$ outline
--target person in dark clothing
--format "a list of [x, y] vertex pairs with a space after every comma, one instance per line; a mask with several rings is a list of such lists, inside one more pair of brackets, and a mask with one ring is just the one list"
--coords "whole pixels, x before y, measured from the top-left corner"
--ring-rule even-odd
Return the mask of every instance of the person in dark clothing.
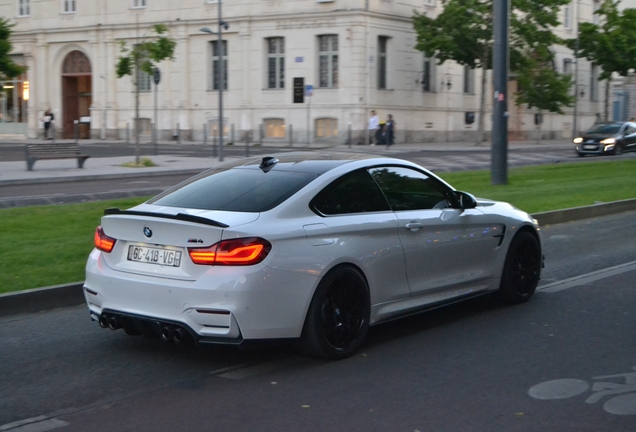
[[393, 144], [393, 142], [395, 135], [396, 130], [395, 125], [395, 121], [392, 116], [393, 115], [389, 114], [384, 128], [385, 142], [387, 146], [388, 147]]
[[47, 109], [42, 119], [42, 120], [44, 124], [44, 139], [52, 139], [49, 135], [49, 130], [54, 120], [54, 116], [51, 110]]

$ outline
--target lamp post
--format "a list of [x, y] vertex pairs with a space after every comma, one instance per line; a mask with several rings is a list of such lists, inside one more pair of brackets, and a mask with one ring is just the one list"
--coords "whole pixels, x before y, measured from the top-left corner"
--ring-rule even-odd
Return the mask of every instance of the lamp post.
[[200, 31], [209, 34], [218, 36], [217, 46], [217, 50], [219, 58], [219, 72], [218, 89], [219, 111], [218, 128], [219, 126], [219, 161], [224, 161], [223, 152], [223, 94], [225, 77], [224, 76], [223, 52], [222, 37], [222, 29], [228, 30], [229, 24], [222, 20], [222, 9], [221, 11], [222, 0], [218, 0], [218, 32], [215, 32], [206, 27], [200, 29]]
[[572, 140], [578, 136], [577, 128], [578, 129], [577, 121], [578, 119], [578, 101], [579, 97], [578, 93], [579, 57], [578, 59], [579, 51], [579, 23], [580, 15], [579, 17], [580, 7], [580, 0], [577, 0], [576, 5], [577, 9], [576, 14], [576, 33], [575, 50], [574, 54], [575, 58], [575, 66], [574, 89], [574, 104], [573, 111], [572, 134]]

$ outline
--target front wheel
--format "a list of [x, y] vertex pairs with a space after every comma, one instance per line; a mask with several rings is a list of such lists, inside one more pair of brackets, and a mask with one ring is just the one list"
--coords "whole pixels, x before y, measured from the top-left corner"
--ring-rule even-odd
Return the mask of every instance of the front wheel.
[[542, 256], [539, 242], [534, 235], [526, 231], [520, 231], [513, 239], [508, 250], [505, 262], [499, 292], [501, 297], [506, 301], [512, 303], [522, 303], [528, 300], [533, 294], [537, 286], [539, 280], [542, 263]]
[[300, 342], [300, 349], [307, 354], [328, 359], [342, 359], [350, 356], [360, 347], [366, 335], [369, 326], [370, 306], [370, 299], [367, 283], [359, 271], [352, 267], [347, 266], [336, 268], [326, 275], [318, 285], [308, 311]]

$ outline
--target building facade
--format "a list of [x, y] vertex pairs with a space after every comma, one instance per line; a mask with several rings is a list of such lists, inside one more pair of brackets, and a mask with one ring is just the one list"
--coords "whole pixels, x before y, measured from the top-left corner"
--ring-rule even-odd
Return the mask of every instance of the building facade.
[[[397, 121], [397, 142], [434, 142], [474, 140], [479, 112], [481, 71], [467, 69], [450, 61], [440, 65], [415, 49], [416, 37], [412, 22], [413, 10], [435, 16], [442, 6], [439, 0], [241, 0], [222, 2], [223, 19], [229, 24], [220, 47], [216, 36], [201, 31], [202, 27], [218, 30], [218, 0], [1, 0], [0, 13], [16, 24], [13, 30], [14, 58], [29, 68], [23, 76], [2, 85], [0, 133], [36, 137], [42, 134], [42, 115], [50, 107], [55, 115], [56, 136], [70, 138], [79, 133], [80, 138], [124, 138], [134, 126], [134, 87], [130, 76], [118, 78], [115, 71], [122, 41], [130, 45], [148, 38], [152, 24], [165, 23], [177, 44], [174, 60], [160, 63], [161, 81], [156, 87], [151, 76], [139, 75], [140, 99], [140, 130], [148, 137], [155, 122], [161, 139], [172, 139], [178, 133], [182, 139], [200, 140], [218, 133], [219, 57], [223, 58], [225, 83], [223, 94], [223, 134], [229, 139], [239, 139], [249, 130], [255, 138], [262, 132], [267, 140], [324, 141], [333, 143], [358, 142], [364, 140], [370, 109], [376, 110], [383, 121], [391, 113]], [[587, 129], [603, 110], [605, 92], [600, 89], [597, 67], [584, 60], [577, 61], [566, 47], [555, 47], [557, 70], [577, 75], [577, 128]], [[578, 22], [594, 20], [592, 12], [600, 4], [594, 0], [578, 0], [563, 8], [559, 36], [574, 38]], [[509, 131], [512, 139], [535, 138], [534, 111], [510, 103]], [[574, 108], [568, 108], [565, 115], [545, 115], [541, 133], [548, 138], [568, 137], [572, 134]], [[306, 89], [303, 103], [295, 103], [294, 83]], [[491, 97], [487, 97], [486, 132], [491, 129]], [[509, 95], [516, 91], [516, 82], [510, 81]], [[489, 84], [486, 95], [493, 93]]]

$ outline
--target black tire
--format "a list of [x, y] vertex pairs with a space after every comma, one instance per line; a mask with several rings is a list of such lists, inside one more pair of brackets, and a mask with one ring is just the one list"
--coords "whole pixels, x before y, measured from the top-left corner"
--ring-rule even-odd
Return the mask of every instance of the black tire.
[[623, 149], [622, 144], [618, 143], [615, 144], [614, 152], [613, 154], [615, 155], [619, 155], [623, 153]]
[[505, 262], [499, 292], [500, 296], [504, 301], [515, 304], [521, 303], [525, 302], [531, 298], [537, 286], [540, 276], [542, 264], [542, 255], [539, 242], [534, 235], [526, 231], [520, 231], [513, 239], [508, 250]]
[[307, 314], [299, 346], [302, 352], [309, 355], [329, 359], [342, 359], [350, 356], [361, 346], [368, 330], [370, 311], [370, 298], [367, 283], [359, 271], [349, 265], [336, 268], [327, 274], [318, 285]]

